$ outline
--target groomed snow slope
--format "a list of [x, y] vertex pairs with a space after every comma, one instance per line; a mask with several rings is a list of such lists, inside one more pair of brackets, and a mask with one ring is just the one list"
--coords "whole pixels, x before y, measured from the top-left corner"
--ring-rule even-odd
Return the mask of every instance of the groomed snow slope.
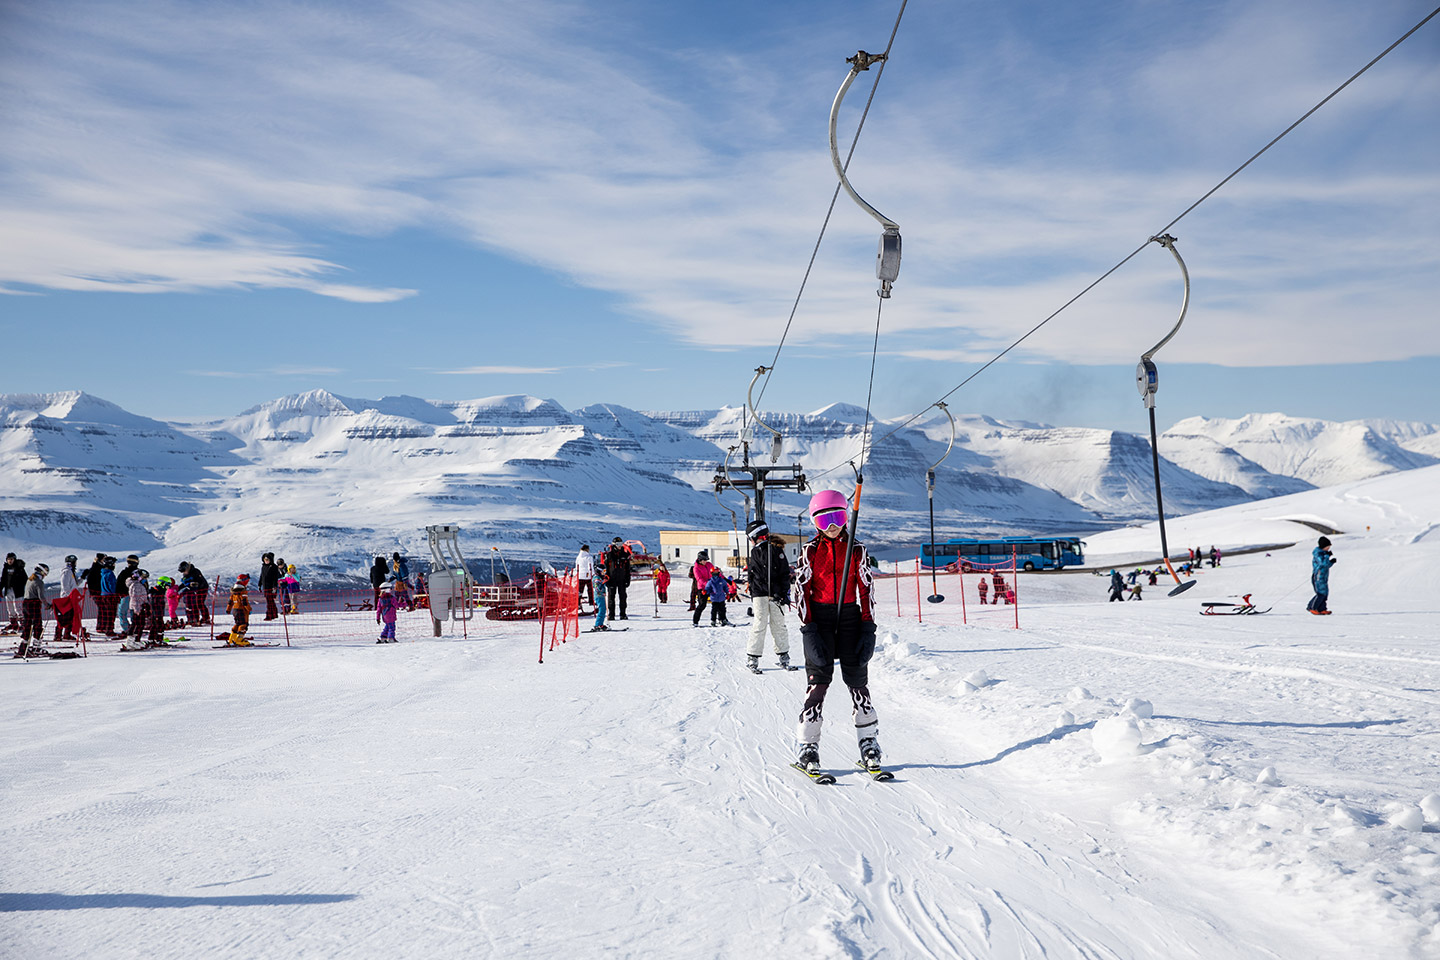
[[[1440, 736], [1440, 604], [1419, 586], [1440, 563], [1436, 483], [1403, 474], [1297, 496], [1294, 510], [1336, 519], [1347, 504], [1387, 519], [1336, 539], [1331, 618], [1305, 615], [1308, 548], [1230, 558], [1181, 598], [1106, 605], [1103, 579], [1088, 575], [1022, 575], [1022, 631], [1009, 630], [1010, 610], [968, 607], [972, 625], [961, 626], [956, 578], [939, 581], [947, 603], [925, 607], [925, 624], [895, 615], [895, 580], [878, 587], [882, 634], [870, 679], [895, 784], [874, 783], [850, 766], [854, 740], [840, 691], [832, 692], [821, 757], [840, 783], [817, 787], [786, 766], [805, 679], [799, 673], [743, 671], [743, 631], [691, 628], [681, 605], [634, 600], [629, 632], [584, 636], [536, 661], [534, 626], [381, 647], [367, 644], [92, 656], [88, 661], [4, 662], [0, 775], [7, 818], [0, 832], [0, 955], [20, 957], [646, 957], [1327, 958], [1440, 956], [1440, 774], [1433, 763]], [[1200, 618], [1199, 602], [1246, 592], [1275, 610], [1258, 618]], [[901, 607], [915, 609], [910, 580]]]

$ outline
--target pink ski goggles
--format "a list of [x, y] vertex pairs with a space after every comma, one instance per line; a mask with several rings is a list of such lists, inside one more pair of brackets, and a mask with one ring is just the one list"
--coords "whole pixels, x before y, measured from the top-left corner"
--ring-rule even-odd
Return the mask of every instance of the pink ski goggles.
[[813, 520], [817, 528], [822, 531], [835, 527], [842, 527], [846, 525], [847, 519], [847, 512], [843, 509], [831, 509], [821, 511], [813, 515]]

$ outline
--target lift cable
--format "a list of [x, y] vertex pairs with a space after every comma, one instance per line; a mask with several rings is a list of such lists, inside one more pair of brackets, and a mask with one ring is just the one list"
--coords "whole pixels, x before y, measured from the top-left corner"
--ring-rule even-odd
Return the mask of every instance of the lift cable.
[[[1379, 54], [1337, 87], [1314, 106], [1168, 223], [1127, 255], [1037, 324], [939, 398], [940, 402], [947, 400], [976, 377], [997, 362], [1140, 253], [1158, 236], [1168, 233], [1169, 229], [1211, 197], [1287, 135], [1431, 20], [1440, 14], [1438, 6]], [[875, 446], [894, 435], [919, 419], [933, 407], [933, 403], [893, 428], [869, 445]], [[843, 462], [811, 476], [815, 481], [844, 466]]]

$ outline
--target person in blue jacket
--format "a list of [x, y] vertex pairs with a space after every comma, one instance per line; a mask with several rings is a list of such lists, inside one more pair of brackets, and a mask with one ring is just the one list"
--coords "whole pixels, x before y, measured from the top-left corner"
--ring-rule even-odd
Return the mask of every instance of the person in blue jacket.
[[710, 601], [711, 617], [711, 626], [730, 626], [726, 609], [726, 603], [731, 585], [729, 580], [717, 567], [705, 587], [705, 592]]
[[1331, 613], [1327, 606], [1329, 590], [1328, 579], [1330, 567], [1336, 563], [1336, 559], [1330, 552], [1331, 542], [1326, 536], [1321, 536], [1312, 552], [1312, 584], [1315, 594], [1306, 608], [1314, 615], [1327, 615]]

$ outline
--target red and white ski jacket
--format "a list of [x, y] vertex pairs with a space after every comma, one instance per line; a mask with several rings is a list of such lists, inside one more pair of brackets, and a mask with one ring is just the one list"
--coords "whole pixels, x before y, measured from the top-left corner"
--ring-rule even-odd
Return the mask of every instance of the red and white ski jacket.
[[[802, 623], [812, 623], [815, 607], [825, 605], [834, 606], [840, 589], [848, 539], [847, 532], [834, 539], [818, 534], [804, 545], [801, 553], [796, 584], [798, 588], [797, 612]], [[855, 542], [850, 555], [850, 566], [844, 603], [858, 603], [863, 621], [873, 621], [871, 596], [873, 580], [867, 551], [863, 543]]]

